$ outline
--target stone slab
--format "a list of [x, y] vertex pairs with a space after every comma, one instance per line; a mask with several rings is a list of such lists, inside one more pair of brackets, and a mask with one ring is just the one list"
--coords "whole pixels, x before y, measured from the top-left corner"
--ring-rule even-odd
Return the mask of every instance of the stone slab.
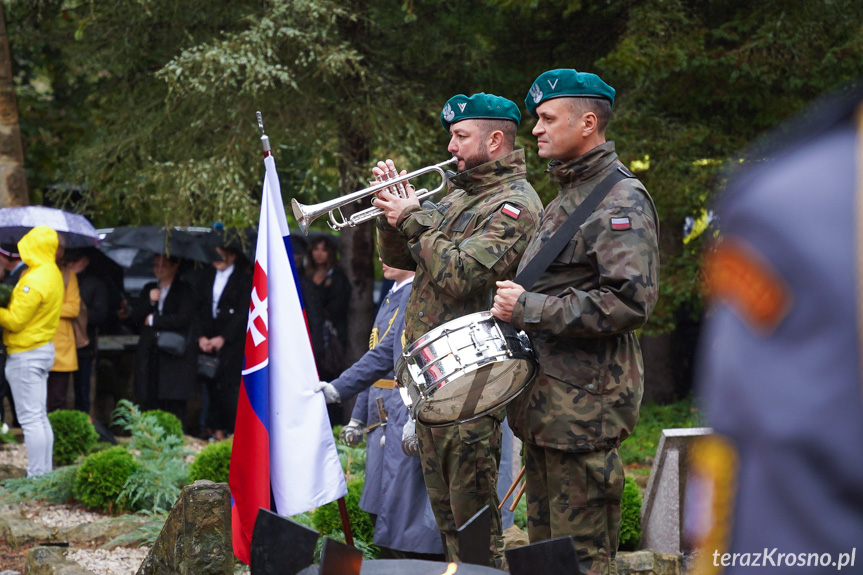
[[684, 499], [688, 469], [688, 451], [694, 440], [712, 433], [712, 428], [682, 428], [663, 430], [645, 493], [641, 519], [643, 532], [641, 544], [642, 548], [669, 554], [679, 554], [685, 552], [682, 535], [683, 531]]

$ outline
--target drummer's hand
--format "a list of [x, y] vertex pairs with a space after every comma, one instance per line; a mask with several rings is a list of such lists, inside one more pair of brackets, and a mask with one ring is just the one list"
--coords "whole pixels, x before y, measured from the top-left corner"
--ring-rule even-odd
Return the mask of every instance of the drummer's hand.
[[519, 297], [525, 290], [522, 286], [511, 281], [510, 280], [496, 282], [498, 289], [494, 297], [494, 302], [491, 311], [492, 315], [503, 321], [510, 322], [514, 307]]

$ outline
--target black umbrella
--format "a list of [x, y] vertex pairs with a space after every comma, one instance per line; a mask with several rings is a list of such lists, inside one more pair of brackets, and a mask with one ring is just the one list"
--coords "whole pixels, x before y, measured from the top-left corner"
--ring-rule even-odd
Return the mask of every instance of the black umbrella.
[[251, 227], [226, 229], [221, 227], [213, 229], [208, 235], [208, 243], [212, 248], [219, 247], [226, 247], [247, 258], [250, 262], [254, 262], [255, 256], [257, 234], [257, 230]]
[[158, 254], [162, 254], [172, 257], [209, 263], [217, 259], [217, 255], [206, 238], [205, 233], [199, 235], [178, 229], [155, 226], [140, 226], [136, 227], [117, 227], [104, 241], [111, 247], [131, 248], [137, 250], [145, 250]]

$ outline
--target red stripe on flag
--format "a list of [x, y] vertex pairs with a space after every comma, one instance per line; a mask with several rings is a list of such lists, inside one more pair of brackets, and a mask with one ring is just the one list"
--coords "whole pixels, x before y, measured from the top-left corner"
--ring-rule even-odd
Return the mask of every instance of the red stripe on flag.
[[255, 522], [259, 508], [271, 509], [269, 434], [252, 408], [246, 392], [245, 386], [241, 384], [229, 474], [229, 486], [235, 503], [232, 510], [232, 535], [235, 556], [247, 565], [250, 560], [250, 545]]

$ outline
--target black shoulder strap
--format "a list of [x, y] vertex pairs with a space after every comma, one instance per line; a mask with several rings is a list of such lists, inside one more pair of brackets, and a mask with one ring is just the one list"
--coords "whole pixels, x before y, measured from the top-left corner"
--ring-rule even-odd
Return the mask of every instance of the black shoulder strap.
[[538, 278], [548, 267], [578, 230], [583, 223], [598, 206], [611, 189], [619, 182], [624, 179], [635, 176], [625, 168], [619, 166], [602, 181], [595, 188], [560, 227], [536, 255], [517, 276], [513, 281], [522, 286], [525, 290], [529, 290]]

